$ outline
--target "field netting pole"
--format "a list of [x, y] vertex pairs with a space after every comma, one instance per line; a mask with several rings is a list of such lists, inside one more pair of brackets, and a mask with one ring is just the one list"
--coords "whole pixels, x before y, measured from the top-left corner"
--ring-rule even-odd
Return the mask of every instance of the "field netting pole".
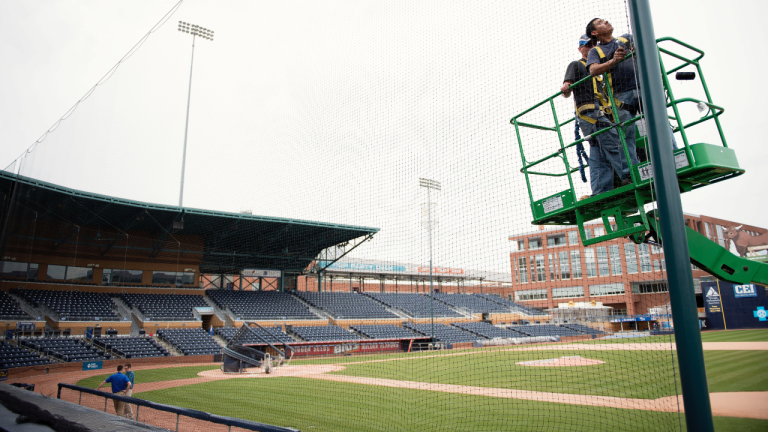
[[650, 152], [657, 195], [660, 233], [666, 258], [670, 302], [672, 309], [677, 352], [687, 426], [687, 430], [704, 431], [714, 431], [703, 353], [688, 245], [670, 133], [655, 36], [648, 0], [629, 0], [631, 22], [635, 39], [641, 96], [644, 101]]

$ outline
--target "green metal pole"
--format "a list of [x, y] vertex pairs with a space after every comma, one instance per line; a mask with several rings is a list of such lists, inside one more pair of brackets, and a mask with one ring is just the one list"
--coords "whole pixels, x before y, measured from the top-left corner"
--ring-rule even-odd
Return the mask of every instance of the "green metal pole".
[[668, 122], [664, 92], [660, 71], [660, 66], [650, 8], [648, 0], [629, 0], [629, 7], [637, 54], [637, 67], [646, 114], [650, 152], [657, 192], [660, 233], [666, 258], [670, 301], [672, 307], [677, 352], [687, 426], [687, 430], [708, 432], [714, 430], [703, 353], [685, 226]]

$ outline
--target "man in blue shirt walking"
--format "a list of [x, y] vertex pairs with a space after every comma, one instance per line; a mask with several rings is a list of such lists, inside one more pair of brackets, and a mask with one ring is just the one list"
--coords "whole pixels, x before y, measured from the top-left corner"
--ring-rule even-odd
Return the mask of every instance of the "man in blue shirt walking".
[[[95, 389], [97, 390], [106, 385], [107, 383], [111, 384], [112, 393], [117, 395], [126, 396], [127, 390], [131, 389], [132, 385], [129, 379], [122, 373], [123, 365], [117, 365], [117, 373], [110, 376]], [[124, 402], [113, 399], [116, 415], [123, 416], [125, 406]]]

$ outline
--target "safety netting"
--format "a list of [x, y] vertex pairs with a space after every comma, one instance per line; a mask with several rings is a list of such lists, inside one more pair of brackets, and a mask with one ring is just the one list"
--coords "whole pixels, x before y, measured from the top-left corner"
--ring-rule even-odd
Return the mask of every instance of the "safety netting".
[[[8, 322], [27, 323], [8, 330], [5, 349], [26, 357], [1, 359], [11, 369], [35, 371], [19, 377], [52, 393], [59, 382], [93, 389], [125, 363], [134, 364], [133, 398], [303, 431], [444, 430], [675, 430], [684, 428], [664, 251], [645, 215], [654, 208], [655, 192], [649, 160], [634, 160], [645, 134], [633, 56], [618, 65], [609, 84], [588, 79], [566, 99], [560, 92], [567, 72], [579, 71], [580, 39], [592, 18], [602, 18], [600, 46], [609, 47], [606, 21], [628, 55], [634, 50], [627, 6], [623, 1], [383, 1], [168, 3], [151, 31], [37, 143], [2, 161], [2, 281]], [[686, 143], [711, 142], [719, 136], [713, 120], [683, 138], [677, 117], [701, 117], [711, 106], [689, 104], [669, 122], [686, 163]], [[66, 387], [61, 398], [112, 414], [118, 404], [101, 396]], [[142, 422], [174, 430], [175, 415], [149, 405], [130, 411]], [[704, 91], [669, 76], [676, 97], [708, 98]], [[182, 430], [212, 430], [213, 425], [182, 416]], [[577, 93], [585, 118], [602, 118], [578, 128]], [[664, 65], [669, 71], [685, 62], [674, 56]], [[637, 172], [621, 171], [629, 155]], [[579, 200], [591, 202], [576, 217]], [[625, 228], [633, 233], [610, 237]]]

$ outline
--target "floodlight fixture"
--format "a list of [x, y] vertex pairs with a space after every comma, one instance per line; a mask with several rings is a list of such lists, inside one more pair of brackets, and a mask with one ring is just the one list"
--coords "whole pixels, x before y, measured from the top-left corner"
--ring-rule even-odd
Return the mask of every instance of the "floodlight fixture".
[[189, 114], [189, 109], [191, 97], [192, 69], [193, 71], [195, 40], [197, 36], [208, 40], [213, 41], [214, 33], [212, 30], [203, 27], [196, 24], [192, 24], [184, 21], [178, 21], [178, 31], [193, 35], [192, 46], [192, 57], [190, 69], [190, 73], [186, 119], [184, 140], [182, 166], [180, 188], [179, 207], [182, 207], [183, 203], [183, 196], [185, 173], [186, 150], [187, 142]]

